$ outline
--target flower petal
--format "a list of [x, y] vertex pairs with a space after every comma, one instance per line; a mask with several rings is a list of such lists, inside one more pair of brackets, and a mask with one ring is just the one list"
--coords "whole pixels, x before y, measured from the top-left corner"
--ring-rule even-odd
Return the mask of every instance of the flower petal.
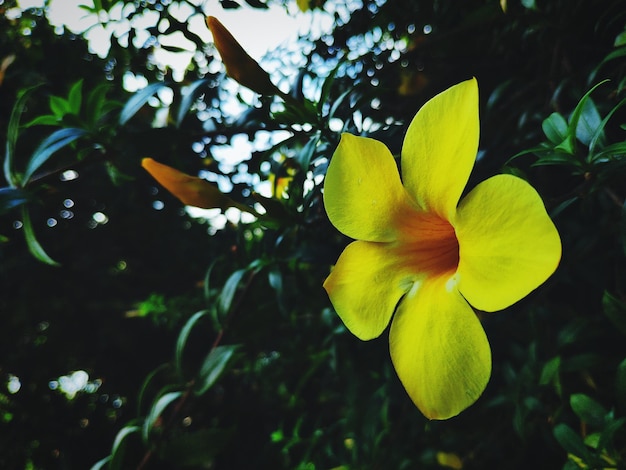
[[491, 373], [491, 353], [489, 344], [481, 324], [471, 308], [459, 293], [449, 276], [440, 276], [427, 279], [400, 302], [390, 330], [390, 353], [396, 371], [409, 396], [424, 415], [430, 419], [445, 419], [455, 416], [475, 402], [485, 389]]
[[346, 247], [324, 284], [326, 290], [337, 313], [350, 331], [361, 340], [368, 340], [377, 337], [384, 331], [400, 299], [412, 284], [410, 273], [402, 265], [402, 259], [390, 251], [388, 244], [356, 241]]
[[343, 134], [328, 168], [324, 186], [324, 204], [330, 220], [337, 229], [349, 237], [362, 240], [379, 242], [392, 241], [395, 237], [395, 228], [401, 218], [407, 216], [407, 212], [413, 211], [409, 197], [402, 185], [396, 163], [389, 149], [382, 143], [373, 139], [355, 136], [350, 134]]
[[435, 96], [420, 109], [409, 126], [403, 143], [401, 162], [403, 183], [409, 193], [423, 209], [433, 211], [443, 218], [449, 219], [453, 214], [470, 175], [477, 153], [479, 136], [478, 89], [476, 80], [472, 79], [454, 86]]
[[520, 300], [544, 282], [557, 268], [561, 255], [560, 237], [537, 192], [526, 181], [511, 175], [497, 175], [479, 184], [461, 201], [454, 224], [459, 244], [460, 261], [457, 273], [460, 291], [470, 304], [479, 309], [487, 311], [501, 310]]

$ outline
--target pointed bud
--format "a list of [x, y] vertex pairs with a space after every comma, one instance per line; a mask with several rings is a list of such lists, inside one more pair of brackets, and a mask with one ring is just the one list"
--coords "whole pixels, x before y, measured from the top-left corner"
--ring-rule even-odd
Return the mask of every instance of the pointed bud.
[[206, 20], [207, 25], [213, 36], [214, 44], [220, 55], [226, 69], [226, 74], [242, 85], [262, 95], [284, 95], [271, 81], [269, 75], [243, 48], [219, 20], [212, 16], [208, 16]]

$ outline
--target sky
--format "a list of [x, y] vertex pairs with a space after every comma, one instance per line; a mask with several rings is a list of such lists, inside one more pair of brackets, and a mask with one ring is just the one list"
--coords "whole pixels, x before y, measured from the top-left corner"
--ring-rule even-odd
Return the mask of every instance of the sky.
[[[240, 43], [249, 54], [263, 65], [263, 55], [283, 44], [294, 42], [299, 35], [307, 34], [314, 38], [332, 29], [334, 15], [318, 11], [302, 13], [293, 1], [288, 12], [284, 7], [271, 3], [267, 10], [250, 8], [241, 0], [242, 8], [228, 10], [221, 7], [218, 0], [190, 0], [196, 4], [202, 4], [204, 13], [218, 18]], [[99, 17], [80, 8], [81, 4], [93, 4], [92, 0], [48, 0], [48, 6], [45, 13], [51, 25], [85, 36], [88, 41], [91, 52], [103, 57], [107, 56], [111, 34], [119, 37], [121, 44], [131, 25], [126, 18], [129, 12], [123, 8], [123, 3], [119, 2], [108, 12], [101, 12]], [[190, 53], [173, 53], [155, 48], [155, 61], [172, 69], [174, 79], [182, 80], [184, 72], [194, 53], [195, 45], [186, 40], [182, 34], [178, 37], [158, 37], [161, 44], [171, 45], [188, 48]], [[214, 148], [214, 157], [224, 164], [235, 166], [253, 151], [253, 143], [244, 138], [233, 140], [230, 144]], [[140, 47], [149, 37], [148, 33], [142, 36], [140, 29], [156, 25], [158, 14], [135, 18], [132, 26], [137, 29], [136, 46]], [[189, 29], [208, 43], [213, 40], [202, 16], [197, 15], [190, 21]], [[188, 208], [193, 216], [209, 218], [218, 230], [225, 222], [226, 218], [221, 214]], [[124, 84], [125, 88], [132, 92], [148, 84], [146, 80], [133, 74]], [[191, 11], [180, 7], [180, 2], [174, 2], [168, 7], [172, 15], [181, 20], [187, 19]], [[19, 8], [42, 8], [47, 0], [18, 0]], [[254, 186], [257, 191], [267, 196], [272, 194], [268, 182], [260, 182]], [[230, 80], [224, 86], [234, 92], [239, 86]], [[232, 219], [241, 218], [243, 214], [233, 214]], [[229, 189], [220, 185], [221, 190], [228, 192]], [[13, 13], [19, 16], [19, 9]]]
[[[288, 12], [284, 7], [271, 3], [267, 10], [256, 9], [248, 7], [243, 0], [241, 9], [223, 9], [217, 0], [197, 0], [193, 3], [202, 4], [206, 15], [216, 16], [242, 45], [253, 58], [260, 61], [264, 54], [283, 43], [290, 42], [297, 38], [298, 33], [312, 33], [315, 38], [332, 27], [332, 16], [318, 11], [304, 13], [298, 10], [294, 1]], [[110, 34], [122, 35], [131, 26], [125, 19], [128, 12], [123, 10], [121, 2], [113, 7], [109, 13], [101, 12], [102, 20], [115, 20], [105, 27], [99, 24], [97, 15], [87, 13], [78, 5], [93, 3], [89, 0], [50, 0], [46, 15], [52, 25], [66, 28], [75, 33], [81, 33], [89, 28], [85, 35], [88, 40], [92, 52], [104, 57], [108, 51]], [[162, 50], [156, 52], [156, 60], [174, 69], [183, 70], [189, 62], [193, 53], [176, 55]], [[211, 42], [211, 35], [201, 16], [197, 15], [190, 23], [190, 30], [197, 34], [207, 42]], [[183, 19], [189, 15], [188, 6], [173, 2], [170, 6], [170, 12], [178, 18]], [[159, 38], [163, 43], [169, 45], [188, 46], [191, 50], [193, 45], [187, 42], [181, 37]], [[144, 25], [153, 26], [158, 18], [156, 14], [134, 19], [134, 25], [140, 27]], [[43, 7], [45, 0], [18, 0], [19, 8]], [[139, 34], [137, 39], [140, 43], [148, 38]]]

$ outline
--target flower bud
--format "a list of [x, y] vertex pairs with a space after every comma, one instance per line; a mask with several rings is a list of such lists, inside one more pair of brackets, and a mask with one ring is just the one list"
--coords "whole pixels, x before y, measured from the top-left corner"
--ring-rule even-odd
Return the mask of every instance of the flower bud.
[[228, 75], [242, 85], [262, 95], [283, 95], [271, 81], [269, 75], [243, 48], [219, 20], [212, 16], [208, 16], [206, 20], [207, 25], [213, 36], [215, 46], [221, 57]]

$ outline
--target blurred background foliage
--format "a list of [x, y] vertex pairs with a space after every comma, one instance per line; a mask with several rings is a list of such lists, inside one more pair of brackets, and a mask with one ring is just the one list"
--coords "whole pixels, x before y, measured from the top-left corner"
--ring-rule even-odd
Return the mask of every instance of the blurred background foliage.
[[[626, 468], [626, 115], [626, 8], [621, 0], [492, 0], [446, 1], [398, 0], [94, 1], [83, 9], [98, 16], [92, 27], [110, 32], [110, 48], [99, 56], [90, 51], [84, 35], [48, 23], [45, 7], [19, 10], [13, 0], [0, 0], [0, 131], [4, 176], [0, 197], [0, 467], [21, 469], [166, 468], [412, 469], [417, 468]], [[481, 145], [471, 184], [503, 170], [526, 178], [539, 190], [562, 236], [564, 257], [556, 274], [534, 294], [503, 312], [481, 316], [493, 349], [493, 378], [476, 405], [447, 422], [427, 422], [407, 398], [389, 362], [386, 336], [364, 344], [345, 331], [320, 285], [348, 241], [328, 223], [321, 199], [322, 178], [341, 131], [373, 136], [398, 153], [407, 124], [421, 104], [438, 92], [473, 75], [478, 79], [481, 96]], [[288, 99], [255, 95], [226, 77], [215, 49], [189, 26], [207, 15], [207, 5], [240, 13], [279, 6], [293, 15], [328, 14], [333, 26], [319, 37], [308, 35], [269, 52], [261, 63]], [[154, 182], [139, 164], [145, 156], [214, 182], [235, 201], [268, 212], [258, 220], [233, 209], [192, 212]], [[155, 60], [156, 48], [177, 52], [190, 51], [190, 65], [180, 74]], [[182, 36], [184, 46], [170, 45], [167, 35]], [[153, 17], [151, 25], [139, 27], [134, 18]], [[238, 157], [225, 158], [222, 149], [231, 145]], [[257, 35], [280, 24], [257, 24]]]

